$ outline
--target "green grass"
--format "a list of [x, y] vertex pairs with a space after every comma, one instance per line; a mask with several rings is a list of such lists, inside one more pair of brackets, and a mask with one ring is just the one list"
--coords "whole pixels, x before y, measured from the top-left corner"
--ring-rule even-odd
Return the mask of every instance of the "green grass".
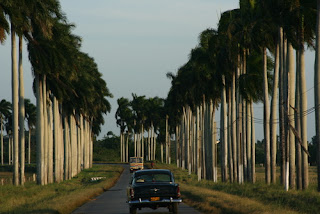
[[[70, 180], [59, 183], [55, 183], [43, 186], [35, 184], [34, 182], [27, 182], [23, 187], [21, 186], [6, 185], [0, 186], [0, 213], [70, 213], [75, 209], [86, 202], [100, 194], [114, 185], [123, 170], [123, 168], [119, 166], [101, 165], [94, 165], [92, 168], [84, 170], [75, 177]], [[95, 181], [91, 181], [91, 177], [105, 177], [105, 179]]]
[[[172, 165], [158, 164], [157, 163], [156, 168], [168, 168], [174, 172], [176, 180], [181, 186], [181, 190], [184, 201], [206, 213], [320, 213], [320, 195], [313, 186], [313, 182], [310, 182], [310, 188], [304, 191], [290, 190], [287, 193], [282, 185], [268, 185], [264, 184], [264, 179], [263, 168], [257, 168], [257, 183], [255, 184], [246, 183], [241, 185], [234, 183], [234, 184], [218, 182], [206, 181], [205, 180], [198, 182], [195, 174], [188, 175], [187, 171], [179, 169]], [[310, 168], [310, 177], [313, 177], [315, 172], [313, 168]]]

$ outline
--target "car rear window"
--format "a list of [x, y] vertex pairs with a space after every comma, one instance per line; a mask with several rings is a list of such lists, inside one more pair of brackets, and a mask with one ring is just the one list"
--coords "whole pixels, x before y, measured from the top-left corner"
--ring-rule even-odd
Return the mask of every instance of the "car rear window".
[[145, 174], [139, 175], [134, 178], [134, 182], [139, 183], [157, 182], [172, 182], [170, 174], [159, 173], [155, 173], [153, 174]]
[[130, 163], [143, 163], [143, 158], [130, 158]]

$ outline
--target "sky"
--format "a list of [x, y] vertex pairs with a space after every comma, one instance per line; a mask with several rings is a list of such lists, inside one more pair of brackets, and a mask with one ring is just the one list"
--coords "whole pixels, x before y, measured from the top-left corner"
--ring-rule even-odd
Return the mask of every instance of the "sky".
[[[221, 12], [239, 7], [239, 0], [115, 0], [60, 0], [62, 10], [66, 13], [68, 21], [76, 25], [73, 33], [83, 38], [81, 50], [94, 58], [100, 72], [114, 98], [108, 98], [112, 108], [111, 112], [105, 116], [105, 123], [101, 129], [100, 139], [109, 131], [119, 135], [119, 129], [116, 125], [115, 114], [117, 107], [117, 99], [121, 97], [132, 99], [132, 93], [142, 96], [166, 98], [171, 85], [170, 81], [165, 74], [169, 72], [176, 73], [179, 68], [188, 61], [189, 53], [198, 43], [198, 35], [207, 28], [216, 28]], [[11, 74], [10, 43], [8, 39], [4, 45], [0, 45], [0, 99], [5, 99], [11, 102]], [[314, 52], [306, 51], [306, 66], [308, 98], [308, 109], [313, 107], [313, 76]], [[36, 102], [32, 89], [33, 78], [27, 52], [24, 50], [24, 64], [25, 96], [35, 104]], [[308, 140], [314, 135], [314, 113], [308, 116]], [[262, 124], [256, 123], [256, 139], [260, 141], [263, 137]], [[254, 106], [255, 112], [255, 118], [263, 119], [261, 103]], [[218, 112], [216, 121], [220, 120]]]

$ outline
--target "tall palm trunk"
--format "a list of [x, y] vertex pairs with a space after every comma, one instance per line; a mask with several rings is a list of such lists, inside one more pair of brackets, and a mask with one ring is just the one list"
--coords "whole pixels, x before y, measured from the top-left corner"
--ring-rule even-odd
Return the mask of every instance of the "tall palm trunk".
[[191, 146], [190, 144], [191, 156], [192, 160], [191, 161], [192, 173], [193, 171], [196, 175], [197, 173], [197, 154], [196, 135], [196, 115], [195, 111], [191, 111], [191, 130]]
[[205, 120], [205, 148], [206, 154], [205, 152], [206, 158], [206, 177], [208, 180], [212, 180], [213, 179], [212, 162], [212, 146], [211, 125], [212, 127], [211, 123], [212, 119], [211, 120], [212, 108], [211, 100], [205, 104], [208, 106], [206, 107]]
[[66, 115], [63, 116], [64, 128], [64, 180], [70, 179], [69, 178], [69, 155], [68, 157], [69, 151], [69, 146], [68, 141], [69, 143], [68, 136], [68, 120]]
[[47, 152], [48, 150], [48, 157], [47, 155], [48, 161], [48, 183], [52, 183], [54, 182], [53, 173], [53, 137], [52, 124], [53, 119], [52, 104], [50, 100], [51, 99], [48, 99], [47, 116], [47, 135], [48, 143], [47, 141], [48, 147]]
[[[252, 142], [251, 146], [252, 158], [252, 183], [255, 183], [256, 181], [255, 163], [255, 126], [253, 118], [251, 121], [251, 127], [252, 125], [251, 130]], [[251, 117], [254, 118], [254, 114], [253, 105], [249, 106], [251, 107]]]
[[[59, 181], [63, 181], [64, 167], [64, 157], [65, 159], [64, 152], [64, 147], [65, 141], [64, 143], [63, 128], [63, 120], [62, 113], [60, 113], [58, 114], [59, 118], [59, 137], [60, 145], [59, 159], [60, 171], [60, 176]], [[62, 104], [60, 104], [58, 108], [58, 113], [61, 105]]]
[[120, 158], [121, 160], [119, 161], [124, 162], [123, 159], [123, 135], [122, 128], [120, 128]]
[[42, 111], [43, 117], [43, 125], [44, 129], [43, 134], [43, 148], [44, 152], [42, 153], [43, 155], [43, 163], [44, 163], [42, 167], [43, 167], [43, 178], [44, 184], [45, 186], [48, 182], [48, 147], [48, 123], [47, 104], [47, 98], [46, 79], [46, 75], [43, 75], [42, 87], [43, 95], [43, 113]]
[[91, 168], [93, 165], [93, 138], [92, 127], [92, 123], [93, 119], [92, 118], [90, 125], [90, 142], [89, 140], [90, 144], [89, 149], [90, 149], [89, 154], [90, 158], [89, 159], [89, 167]]
[[[243, 133], [242, 132], [242, 100], [239, 89], [239, 82], [237, 85], [237, 95], [236, 99], [237, 113], [237, 118], [238, 118], [236, 123], [237, 127], [237, 170], [238, 183], [243, 183], [243, 167], [241, 155], [241, 137]], [[241, 66], [240, 58], [240, 54], [238, 54], [238, 64], [236, 77], [238, 82], [240, 75], [240, 64]]]
[[182, 169], [185, 169], [186, 164], [185, 157], [186, 157], [185, 150], [185, 137], [186, 139], [185, 134], [186, 130], [185, 113], [185, 108], [183, 105], [183, 115], [181, 117], [181, 137], [182, 135], [181, 143], [182, 147], [181, 145], [181, 152], [182, 156], [181, 158], [182, 162], [181, 165]]
[[246, 127], [247, 134], [246, 132], [247, 138], [247, 180], [250, 182], [252, 182], [252, 144], [252, 130], [251, 119], [252, 121], [251, 114], [251, 110], [252, 100], [248, 100], [246, 108], [247, 116], [247, 122]]
[[[153, 138], [153, 146], [154, 144], [153, 149], [153, 160], [156, 160], [156, 149], [157, 145], [156, 147], [157, 143], [157, 139], [156, 141], [157, 137], [155, 135]], [[153, 130], [153, 134], [154, 136], [154, 132]]]
[[12, 146], [13, 148], [12, 143], [12, 137], [10, 132], [9, 136], [8, 145], [8, 154], [9, 152], [8, 157], [8, 165], [12, 165], [12, 150], [13, 150]]
[[[216, 122], [214, 122], [213, 125], [213, 146], [214, 144], [213, 152], [214, 156], [213, 157], [213, 165], [214, 163], [213, 172], [213, 181], [216, 182], [218, 181], [218, 168], [217, 159], [218, 161], [217, 153], [218, 155], [217, 148], [217, 142], [216, 144], [217, 138], [217, 133]], [[213, 111], [213, 119], [214, 117], [215, 111]]]
[[80, 133], [80, 146], [81, 144], [80, 151], [80, 155], [79, 153], [80, 159], [80, 164], [79, 162], [80, 167], [80, 171], [83, 170], [84, 164], [84, 140], [85, 142], [84, 137], [85, 132], [84, 129], [84, 118], [83, 114], [80, 114], [80, 129], [79, 127]]
[[19, 36], [19, 131], [20, 153], [20, 184], [24, 186], [24, 181], [25, 161], [25, 133], [24, 128], [25, 114], [24, 95], [24, 79], [23, 75], [22, 56], [22, 45], [23, 41], [22, 36]]
[[86, 144], [85, 149], [86, 147], [86, 153], [85, 157], [86, 155], [85, 167], [86, 169], [90, 167], [90, 141], [91, 137], [90, 132], [90, 120], [88, 120], [90, 119], [86, 120], [86, 127], [87, 131]]
[[137, 144], [136, 133], [134, 133], [134, 156], [137, 156]]
[[287, 151], [290, 153], [288, 153], [289, 169], [289, 185], [291, 189], [295, 188], [295, 138], [294, 134], [290, 129], [290, 127], [293, 127], [294, 116], [295, 94], [294, 95], [295, 89], [295, 82], [294, 61], [294, 51], [291, 43], [289, 41], [287, 44], [287, 55], [288, 61], [287, 59], [288, 80], [288, 125], [290, 126], [288, 129], [288, 139], [287, 141], [288, 147]]
[[176, 149], [176, 166], [179, 167], [180, 167], [180, 147], [179, 149], [180, 145], [179, 132], [179, 125], [176, 125], [175, 137]]
[[197, 146], [197, 171], [198, 181], [202, 180], [201, 179], [202, 169], [202, 163], [201, 165], [202, 160], [201, 157], [202, 157], [201, 153], [202, 149], [201, 147], [200, 132], [200, 106], [197, 106], [196, 113], [196, 117], [197, 119], [196, 124]]
[[[300, 50], [299, 60], [300, 72], [300, 106], [301, 126], [301, 138], [303, 146], [307, 149], [308, 148], [307, 135], [307, 113], [306, 115], [307, 109], [307, 102], [306, 87], [305, 70], [304, 51], [303, 46]], [[308, 178], [308, 156], [306, 152], [302, 152], [302, 170], [303, 174], [302, 181], [302, 185], [303, 189], [309, 188], [308, 187], [308, 183], [309, 185]]]
[[147, 144], [147, 148], [146, 150], [148, 154], [147, 153], [146, 157], [148, 160], [152, 160], [152, 126], [150, 126], [148, 132], [148, 141], [146, 142]]
[[142, 122], [141, 129], [141, 154], [140, 152], [141, 157], [144, 157], [144, 126]]
[[315, 89], [314, 87], [315, 105], [315, 115], [316, 135], [317, 149], [318, 147], [317, 156], [317, 162], [318, 186], [318, 190], [320, 193], [320, 0], [317, 0], [317, 15], [316, 36], [316, 56], [315, 60], [314, 83]]
[[129, 160], [129, 139], [130, 133], [128, 130], [127, 134], [126, 143], [126, 160], [124, 161], [128, 162]]
[[216, 162], [217, 157], [216, 148], [216, 131], [215, 114], [215, 109], [213, 105], [213, 101], [211, 99], [210, 104], [210, 129], [211, 147], [211, 151], [208, 152], [211, 153], [211, 160], [212, 178], [214, 182], [217, 182], [217, 177], [216, 173], [217, 169]]
[[227, 141], [228, 143], [227, 134], [227, 114], [226, 95], [225, 77], [226, 76], [222, 75], [222, 82], [223, 86], [221, 94], [221, 142], [221, 177], [223, 182], [226, 182], [227, 178]]
[[[304, 15], [299, 13], [300, 17], [299, 30], [298, 34], [299, 46], [299, 77], [300, 89], [299, 88], [300, 95], [300, 103], [301, 133], [301, 137], [302, 145], [306, 150], [308, 149], [307, 134], [307, 98], [306, 89], [305, 68], [305, 60], [304, 39]], [[309, 182], [308, 165], [308, 156], [306, 152], [302, 152], [302, 188], [307, 190]]]
[[269, 120], [270, 120], [269, 114], [270, 116], [269, 107], [269, 102], [268, 87], [267, 68], [267, 52], [265, 47], [263, 50], [263, 64], [264, 78], [263, 76], [264, 82], [264, 88], [263, 86], [264, 92], [264, 129], [265, 149], [265, 180], [267, 184], [270, 184], [271, 179], [270, 172], [270, 124]]
[[[247, 100], [243, 98], [242, 103], [242, 142], [242, 151], [241, 149], [243, 160], [242, 159], [243, 167], [243, 177], [244, 181], [247, 181], [247, 146], [246, 148], [247, 143], [246, 126], [246, 119], [247, 121], [246, 110]], [[245, 75], [246, 73], [246, 62], [247, 50], [245, 49], [243, 49], [242, 69], [242, 74]]]
[[279, 34], [280, 42], [279, 53], [280, 57], [279, 74], [279, 120], [280, 126], [279, 124], [280, 138], [280, 145], [281, 157], [280, 174], [281, 176], [280, 183], [283, 184], [285, 183], [285, 151], [284, 149], [285, 141], [284, 112], [284, 92], [283, 94], [284, 88], [283, 83], [284, 73], [285, 65], [284, 67], [285, 61], [285, 55], [284, 40], [283, 29], [284, 28], [280, 27]]
[[205, 127], [204, 122], [205, 122], [204, 118], [206, 109], [206, 104], [205, 106], [206, 100], [205, 95], [203, 95], [202, 108], [201, 120], [202, 124], [201, 122], [202, 129], [201, 133], [202, 137], [201, 136], [202, 144], [202, 166], [203, 170], [202, 171], [202, 175], [203, 179], [207, 179], [206, 173], [206, 169], [207, 165], [206, 167], [205, 150], [205, 135], [204, 130], [205, 132]]
[[43, 157], [42, 159], [43, 153], [43, 124], [43, 116], [42, 112], [43, 108], [43, 100], [42, 85], [42, 81], [39, 74], [36, 74], [36, 86], [37, 106], [37, 110], [36, 133], [37, 161], [37, 183], [42, 185], [44, 184], [43, 177]]
[[230, 136], [232, 140], [232, 144], [233, 150], [232, 149], [233, 165], [233, 173], [234, 181], [237, 181], [238, 177], [237, 170], [237, 132], [236, 113], [236, 74], [235, 71], [232, 75], [232, 79], [231, 96], [231, 117], [232, 123], [231, 127], [232, 129], [231, 133], [232, 132], [231, 136]]
[[[234, 177], [233, 170], [233, 154], [232, 137], [232, 105], [231, 107], [232, 99], [232, 91], [230, 86], [228, 89], [228, 126], [227, 124], [228, 130], [227, 129], [228, 133], [228, 160], [229, 178], [230, 182], [233, 183], [234, 181], [233, 175]], [[214, 121], [214, 118], [211, 123], [209, 123], [213, 125]], [[213, 151], [212, 153], [214, 153], [214, 148]], [[214, 142], [213, 145], [215, 145]]]
[[165, 144], [166, 156], [165, 160], [166, 158], [166, 164], [170, 163], [169, 162], [169, 155], [168, 146], [169, 142], [167, 141], [169, 141], [168, 130], [168, 121], [169, 117], [170, 116], [166, 115], [166, 125], [165, 129], [166, 127], [165, 134]]
[[55, 182], [60, 182], [59, 177], [59, 166], [58, 161], [59, 161], [58, 157], [59, 151], [59, 147], [58, 142], [59, 144], [58, 133], [58, 103], [56, 97], [53, 97], [53, 120], [54, 142], [53, 144], [54, 148], [54, 163], [55, 171], [54, 169], [55, 175]]
[[191, 135], [190, 137], [191, 129], [191, 115], [192, 115], [190, 106], [187, 106], [186, 111], [186, 158], [188, 173], [191, 174], [191, 156], [191, 151], [190, 147], [191, 143]]
[[[184, 140], [185, 138], [184, 145], [184, 151], [183, 151], [185, 154], [185, 166], [187, 170], [189, 167], [189, 106], [186, 106], [184, 109], [184, 122], [185, 128], [184, 133], [185, 137]], [[190, 173], [189, 169], [188, 172]]]
[[77, 157], [78, 157], [77, 142], [76, 124], [75, 117], [74, 118], [75, 112], [74, 110], [73, 113], [70, 117], [71, 136], [71, 140], [72, 156], [72, 177], [74, 177], [77, 173], [77, 166], [78, 162]]
[[[153, 154], [152, 155], [153, 147], [153, 123], [151, 123], [150, 132], [150, 138], [148, 144], [149, 142], [149, 147], [148, 151], [149, 155], [148, 153], [148, 159], [151, 160], [152, 160]], [[148, 133], [148, 137], [149, 139], [149, 135]]]
[[32, 163], [31, 162], [31, 134], [32, 130], [31, 127], [28, 127], [29, 131], [28, 132], [28, 164]]
[[279, 70], [279, 42], [277, 42], [276, 45], [274, 71], [273, 88], [271, 105], [270, 124], [270, 133], [271, 153], [271, 181], [274, 185], [276, 182], [276, 164], [277, 144], [277, 111], [276, 113], [277, 108], [278, 90]]
[[14, 152], [13, 159], [14, 168], [13, 173], [13, 181], [14, 185], [18, 186], [19, 184], [19, 153], [18, 132], [18, 97], [19, 99], [18, 92], [18, 80], [17, 65], [16, 46], [16, 42], [15, 29], [13, 25], [11, 25], [11, 43], [12, 41], [11, 49], [12, 71], [12, 119], [13, 141], [13, 148]]
[[243, 172], [243, 177], [244, 181], [247, 181], [247, 139], [246, 120], [247, 122], [246, 110], [247, 100], [243, 99], [242, 104], [242, 124], [242, 144], [242, 154]]

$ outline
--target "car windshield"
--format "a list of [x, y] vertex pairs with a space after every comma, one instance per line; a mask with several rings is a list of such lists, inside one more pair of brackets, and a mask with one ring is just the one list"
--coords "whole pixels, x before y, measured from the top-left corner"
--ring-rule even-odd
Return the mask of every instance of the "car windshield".
[[143, 159], [141, 158], [130, 158], [130, 163], [142, 163], [143, 161]]
[[170, 174], [158, 173], [155, 173], [151, 174], [142, 174], [135, 177], [134, 180], [135, 183], [140, 183], [157, 182], [172, 182]]

